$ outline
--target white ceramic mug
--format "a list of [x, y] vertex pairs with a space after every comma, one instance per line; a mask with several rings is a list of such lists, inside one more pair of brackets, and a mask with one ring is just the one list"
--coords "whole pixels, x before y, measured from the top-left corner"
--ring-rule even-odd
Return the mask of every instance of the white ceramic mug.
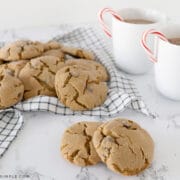
[[[171, 99], [176, 100], [180, 100], [180, 45], [176, 45], [169, 42], [167, 39], [180, 37], [180, 25], [174, 25], [170, 24], [166, 27], [162, 28], [161, 32], [151, 29], [153, 30], [148, 30], [143, 33], [142, 41], [141, 42], [143, 47], [147, 53], [151, 61], [154, 62], [155, 68], [155, 80], [157, 88], [162, 94]], [[155, 52], [153, 53], [146, 43], [146, 39], [150, 34], [156, 36], [154, 39]]]
[[[130, 8], [122, 9], [116, 12], [111, 9], [107, 8], [103, 8], [99, 13], [98, 17], [104, 31], [109, 37], [112, 37], [114, 54], [117, 66], [124, 71], [129, 73], [136, 74], [141, 74], [146, 72], [152, 67], [152, 63], [148, 62], [147, 59], [145, 52], [142, 49], [140, 43], [141, 37], [143, 32], [148, 29], [151, 28], [157, 28], [161, 26], [161, 23], [163, 23], [167, 21], [167, 17], [164, 15], [159, 13], [159, 12], [152, 10], [146, 10], [142, 9]], [[147, 24], [137, 24], [129, 23], [122, 21], [125, 19], [140, 19], [152, 21], [155, 23]], [[112, 16], [112, 35], [110, 29], [106, 24], [103, 17], [105, 13], [110, 13]], [[153, 46], [151, 42], [151, 40], [149, 40], [150, 47], [151, 46]]]

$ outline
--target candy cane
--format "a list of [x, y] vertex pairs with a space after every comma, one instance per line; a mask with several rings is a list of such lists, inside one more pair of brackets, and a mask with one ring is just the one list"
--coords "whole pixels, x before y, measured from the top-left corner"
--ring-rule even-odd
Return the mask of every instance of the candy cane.
[[104, 32], [110, 37], [112, 37], [112, 35], [110, 29], [106, 24], [104, 21], [103, 15], [105, 14], [103, 13], [110, 13], [114, 17], [119, 20], [122, 21], [123, 20], [119, 15], [118, 13], [117, 13], [113, 10], [109, 8], [105, 8], [101, 10], [100, 10], [98, 14], [98, 18]]
[[154, 56], [153, 52], [151, 50], [147, 45], [147, 36], [151, 34], [156, 35], [161, 39], [165, 41], [168, 41], [165, 35], [160, 32], [159, 32], [154, 29], [150, 29], [150, 30], [145, 31], [142, 36], [141, 43], [141, 44], [143, 47], [146, 53], [148, 54], [149, 58], [151, 61], [156, 63], [157, 61], [157, 60]]

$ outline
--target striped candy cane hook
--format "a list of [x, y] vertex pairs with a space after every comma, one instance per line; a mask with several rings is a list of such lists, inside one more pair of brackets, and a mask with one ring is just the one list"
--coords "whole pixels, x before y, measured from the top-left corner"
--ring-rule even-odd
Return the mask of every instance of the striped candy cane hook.
[[110, 37], [112, 37], [111, 31], [109, 27], [108, 27], [104, 21], [103, 15], [106, 13], [110, 13], [112, 16], [121, 21], [123, 20], [119, 15], [118, 13], [117, 13], [113, 10], [109, 8], [105, 8], [101, 10], [100, 10], [98, 14], [98, 18], [104, 32]]
[[141, 44], [145, 51], [147, 53], [150, 60], [155, 63], [157, 62], [157, 60], [151, 49], [147, 46], [147, 36], [151, 34], [158, 36], [159, 38], [165, 41], [168, 41], [165, 35], [160, 32], [157, 31], [153, 29], [149, 29], [151, 30], [148, 30], [144, 32], [141, 40]]

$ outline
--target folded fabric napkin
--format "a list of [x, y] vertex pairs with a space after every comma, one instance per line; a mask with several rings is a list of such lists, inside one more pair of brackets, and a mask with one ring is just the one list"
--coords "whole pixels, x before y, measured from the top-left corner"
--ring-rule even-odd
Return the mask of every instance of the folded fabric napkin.
[[11, 143], [17, 135], [23, 124], [23, 118], [22, 111], [49, 111], [57, 114], [64, 115], [73, 115], [78, 114], [78, 115], [101, 116], [110, 116], [115, 115], [120, 112], [128, 108], [138, 111], [146, 115], [150, 115], [150, 114], [146, 106], [142, 100], [132, 80], [127, 78], [124, 76], [119, 74], [115, 68], [115, 64], [112, 53], [112, 49], [110, 45], [103, 37], [99, 32], [99, 31], [91, 26], [75, 27], [70, 27], [62, 26], [63, 33], [53, 39], [61, 43], [71, 46], [85, 48], [95, 53], [96, 59], [106, 67], [110, 76], [110, 80], [108, 84], [109, 89], [107, 99], [103, 105], [92, 110], [79, 112], [80, 111], [73, 111], [61, 104], [56, 97], [38, 96], [25, 101], [19, 103], [12, 108], [0, 111], [0, 156], [2, 156], [5, 152]]

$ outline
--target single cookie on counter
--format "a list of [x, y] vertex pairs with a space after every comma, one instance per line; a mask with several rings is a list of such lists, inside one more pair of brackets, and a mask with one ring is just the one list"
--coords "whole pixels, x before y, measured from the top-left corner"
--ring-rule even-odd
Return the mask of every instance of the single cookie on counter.
[[74, 124], [65, 131], [62, 138], [61, 147], [61, 153], [64, 158], [70, 162], [79, 166], [85, 166], [97, 164], [99, 161], [100, 163], [100, 159], [93, 145], [92, 141], [92, 137], [94, 133], [94, 131], [103, 123], [97, 122], [80, 122]]
[[43, 43], [41, 43], [37, 41], [35, 42], [27, 40], [20, 40], [6, 45], [0, 49], [0, 59], [1, 59], [5, 61], [10, 61], [23, 60], [27, 60], [41, 55], [44, 51], [44, 47]]
[[1, 71], [0, 76], [0, 109], [4, 109], [14, 105], [19, 102], [20, 102], [23, 96], [24, 90], [24, 86], [22, 82], [16, 77], [12, 76], [8, 71], [3, 71], [3, 74]]
[[12, 75], [16, 77], [18, 77], [21, 70], [26, 64], [28, 61], [29, 60], [20, 60], [18, 61], [14, 61], [2, 64], [1, 66], [0, 64], [0, 72], [7, 71], [11, 72]]
[[55, 87], [57, 95], [60, 101], [61, 102], [66, 106], [73, 110], [89, 110], [94, 108], [103, 104], [106, 99], [108, 90], [106, 82], [98, 81], [94, 82], [89, 80], [94, 79], [92, 78], [97, 79], [94, 73], [92, 73], [85, 71], [80, 67], [76, 66], [66, 66], [62, 68], [56, 73], [55, 80]]
[[136, 123], [132, 121], [124, 119], [116, 119], [105, 123], [98, 127], [93, 136], [93, 143], [98, 154], [103, 162], [106, 163], [107, 167], [113, 171], [119, 173], [126, 175], [134, 175], [139, 173], [145, 169], [151, 164], [153, 157], [154, 148], [154, 144], [152, 139], [150, 135]]
[[[80, 59], [70, 59], [65, 62], [65, 65], [74, 66], [80, 67], [83, 70], [85, 70], [89, 72], [90, 73], [89, 77], [94, 79], [91, 80], [93, 81], [108, 81], [109, 79], [109, 78], [106, 68], [101, 64], [95, 61]], [[91, 75], [94, 74], [93, 76]]]
[[95, 57], [93, 53], [89, 51], [79, 48], [66, 46], [62, 46], [61, 48], [63, 52], [69, 55], [74, 57], [87, 59], [90, 60], [95, 60]]
[[30, 60], [23, 68], [20, 72], [19, 77], [22, 81], [24, 85], [25, 90], [24, 93], [24, 99], [27, 99], [35, 96], [42, 95], [52, 96], [56, 96], [56, 94], [54, 84], [54, 80], [56, 72], [57, 72], [64, 63], [60, 58], [53, 56], [40, 56], [42, 57], [35, 58]]

